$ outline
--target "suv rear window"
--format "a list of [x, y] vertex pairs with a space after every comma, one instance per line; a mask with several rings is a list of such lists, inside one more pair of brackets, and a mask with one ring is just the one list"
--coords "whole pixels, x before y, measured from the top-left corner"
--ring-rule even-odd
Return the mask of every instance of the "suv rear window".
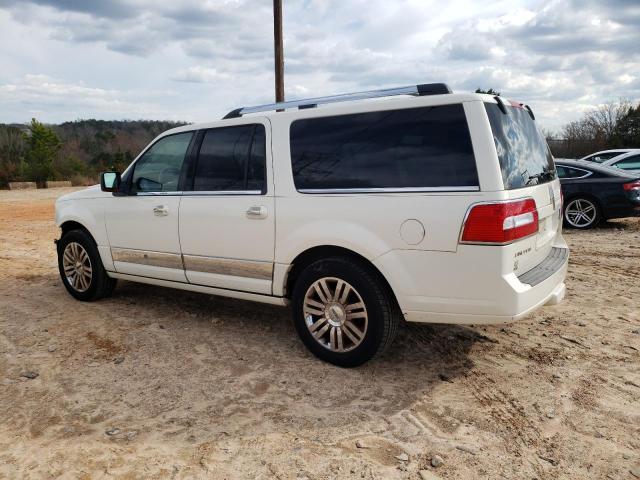
[[516, 189], [548, 182], [556, 178], [554, 161], [545, 139], [526, 109], [515, 107], [507, 107], [507, 114], [503, 113], [497, 104], [485, 103], [486, 109], [489, 119], [500, 164], [505, 190]]
[[478, 181], [475, 159], [463, 106], [459, 104], [440, 106], [373, 112], [298, 120], [292, 123], [290, 133], [292, 166], [295, 185], [298, 190], [417, 189], [431, 187], [477, 189]]
[[207, 130], [201, 144], [196, 167], [193, 189], [197, 191], [260, 191], [264, 193], [265, 181], [265, 130], [263, 125], [250, 125], [219, 128]]

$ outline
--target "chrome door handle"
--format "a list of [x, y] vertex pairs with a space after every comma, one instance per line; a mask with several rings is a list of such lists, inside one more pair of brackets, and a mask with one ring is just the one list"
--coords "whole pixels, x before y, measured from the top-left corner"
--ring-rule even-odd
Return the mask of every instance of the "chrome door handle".
[[155, 216], [166, 216], [170, 213], [167, 207], [163, 205], [160, 205], [153, 208], [153, 212]]
[[251, 219], [263, 219], [267, 217], [268, 216], [268, 212], [266, 207], [264, 206], [251, 206], [246, 212], [246, 216]]

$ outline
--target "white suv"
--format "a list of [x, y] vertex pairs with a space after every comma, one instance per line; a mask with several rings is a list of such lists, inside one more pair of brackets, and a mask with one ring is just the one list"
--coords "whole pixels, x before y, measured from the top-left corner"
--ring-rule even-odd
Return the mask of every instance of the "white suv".
[[516, 321], [542, 305], [557, 303], [564, 297], [568, 250], [561, 233], [561, 193], [552, 156], [528, 106], [489, 95], [453, 94], [445, 84], [431, 84], [238, 109], [217, 122], [175, 128], [157, 137], [123, 173], [104, 172], [100, 185], [61, 197], [56, 204], [56, 221], [62, 232], [58, 245], [59, 269], [66, 289], [77, 299], [87, 301], [110, 295], [119, 279], [292, 307], [295, 327], [306, 346], [318, 357], [341, 366], [360, 365], [391, 344], [401, 320], [432, 323], [484, 324]]

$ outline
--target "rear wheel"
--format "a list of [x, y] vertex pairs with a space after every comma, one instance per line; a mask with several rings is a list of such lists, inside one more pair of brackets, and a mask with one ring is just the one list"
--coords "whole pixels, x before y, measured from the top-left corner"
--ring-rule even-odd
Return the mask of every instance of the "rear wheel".
[[381, 283], [371, 269], [360, 263], [344, 258], [332, 258], [313, 262], [302, 271], [295, 284], [293, 294], [293, 314], [295, 327], [300, 337], [309, 350], [321, 359], [342, 367], [354, 367], [362, 364], [381, 352], [391, 343], [397, 332], [399, 321], [399, 310], [387, 287]]
[[569, 227], [579, 229], [588, 229], [597, 226], [601, 219], [601, 215], [599, 207], [596, 202], [590, 199], [582, 197], [578, 197], [570, 200], [564, 207], [564, 217], [565, 221]]
[[116, 279], [109, 278], [103, 266], [96, 246], [89, 234], [82, 230], [74, 230], [64, 234], [58, 243], [58, 263], [60, 275], [64, 285], [68, 292], [75, 298], [82, 301], [92, 301], [111, 295], [116, 285]]

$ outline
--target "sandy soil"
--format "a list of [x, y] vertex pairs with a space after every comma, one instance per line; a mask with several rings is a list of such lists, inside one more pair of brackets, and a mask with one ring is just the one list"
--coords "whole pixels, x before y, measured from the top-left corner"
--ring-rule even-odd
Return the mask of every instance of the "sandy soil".
[[[53, 240], [58, 234], [52, 220], [54, 197], [70, 190], [0, 192], [0, 478], [55, 478], [298, 479], [363, 478], [420, 479], [420, 469], [438, 478], [593, 479], [633, 479], [640, 471], [640, 220], [619, 220], [591, 232], [565, 232], [572, 249], [567, 298], [560, 306], [544, 308], [515, 325], [480, 328], [411, 325], [403, 328], [395, 345], [382, 357], [358, 369], [344, 370], [319, 362], [304, 349], [292, 329], [287, 309], [122, 282], [111, 299], [87, 304], [72, 300], [58, 279]], [[434, 454], [444, 461], [437, 469], [430, 465]], [[29, 370], [38, 374], [34, 380], [20, 376]]]

